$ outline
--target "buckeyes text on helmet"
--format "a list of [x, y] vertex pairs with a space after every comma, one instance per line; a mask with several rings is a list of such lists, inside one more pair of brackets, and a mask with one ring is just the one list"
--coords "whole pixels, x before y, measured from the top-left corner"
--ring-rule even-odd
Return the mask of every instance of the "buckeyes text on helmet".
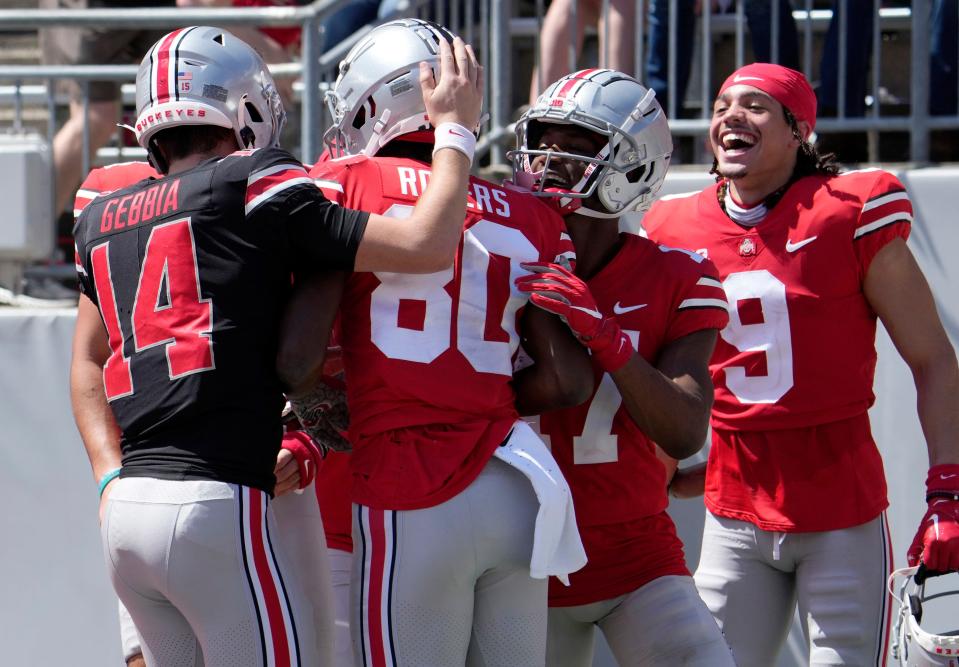
[[419, 62], [427, 62], [438, 72], [439, 40], [452, 41], [454, 37], [448, 30], [434, 23], [417, 19], [400, 19], [376, 27], [355, 44], [340, 64], [338, 77], [333, 87], [326, 95], [326, 102], [333, 120], [333, 125], [323, 138], [333, 157], [361, 154], [373, 156], [390, 141], [400, 136], [431, 128], [423, 100], [419, 76]]
[[193, 26], [172, 31], [159, 40], [142, 59], [137, 76], [137, 118], [134, 130], [139, 144], [150, 152], [150, 139], [160, 130], [185, 125], [212, 125], [234, 130], [239, 148], [259, 148], [277, 145], [286, 116], [282, 103], [269, 70], [257, 52], [239, 38], [220, 28], [201, 26]]
[[[566, 76], [549, 86], [532, 107], [526, 111], [516, 125], [517, 150], [511, 152], [515, 183], [540, 196], [558, 197], [562, 211], [600, 218], [616, 218], [629, 211], [643, 210], [651, 204], [665, 177], [672, 150], [672, 140], [666, 117], [653, 92], [626, 74], [610, 69], [587, 69]], [[545, 123], [562, 123], [575, 125], [603, 136], [607, 141], [595, 157], [539, 150], [538, 145]], [[589, 162], [581, 181], [568, 190], [544, 190], [541, 185], [541, 172], [534, 172], [531, 163], [537, 154]]]

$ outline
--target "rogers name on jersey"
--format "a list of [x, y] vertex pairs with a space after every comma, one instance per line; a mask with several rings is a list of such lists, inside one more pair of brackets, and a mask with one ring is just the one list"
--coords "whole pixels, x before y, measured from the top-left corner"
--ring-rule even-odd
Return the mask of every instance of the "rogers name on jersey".
[[[495, 188], [491, 188], [479, 183], [470, 183], [468, 188], [473, 199], [467, 202], [467, 208], [483, 212], [491, 212], [501, 217], [510, 218], [510, 209], [506, 191]], [[402, 194], [413, 197], [419, 197], [426, 188], [431, 172], [427, 169], [415, 169], [408, 167], [397, 167], [397, 171]], [[494, 209], [493, 200], [497, 203]]]

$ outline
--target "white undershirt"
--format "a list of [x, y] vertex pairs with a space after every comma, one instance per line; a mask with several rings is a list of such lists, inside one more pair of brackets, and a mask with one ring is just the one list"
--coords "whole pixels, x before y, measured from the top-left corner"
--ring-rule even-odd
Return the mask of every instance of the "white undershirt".
[[761, 202], [753, 207], [747, 208], [738, 205], [727, 190], [724, 200], [725, 208], [727, 215], [735, 222], [743, 226], [750, 227], [755, 226], [766, 217], [768, 210], [765, 203]]

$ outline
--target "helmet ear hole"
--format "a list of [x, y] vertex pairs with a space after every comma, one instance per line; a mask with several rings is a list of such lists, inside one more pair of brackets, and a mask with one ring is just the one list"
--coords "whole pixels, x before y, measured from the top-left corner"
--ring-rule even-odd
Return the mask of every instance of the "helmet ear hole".
[[366, 121], [366, 106], [361, 106], [353, 120], [352, 127], [359, 130], [365, 125]]
[[245, 105], [247, 113], [251, 121], [259, 123], [264, 121], [258, 109], [251, 102], [247, 101]]
[[648, 181], [652, 170], [647, 173], [647, 165], [644, 164], [630, 171], [625, 175], [626, 179], [629, 183], [636, 183], [643, 179], [644, 175], [647, 177], [644, 179]]

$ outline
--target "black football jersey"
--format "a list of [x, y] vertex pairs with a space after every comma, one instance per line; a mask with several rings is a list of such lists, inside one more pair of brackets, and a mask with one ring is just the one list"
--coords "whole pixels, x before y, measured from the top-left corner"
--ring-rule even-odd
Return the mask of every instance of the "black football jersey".
[[148, 179], [95, 200], [81, 214], [74, 229], [80, 290], [98, 306], [112, 350], [103, 372], [106, 395], [122, 432], [123, 475], [181, 479], [213, 479], [272, 491], [274, 465], [280, 442], [282, 397], [275, 369], [280, 314], [290, 293], [292, 272], [314, 269], [350, 270], [369, 215], [337, 206], [323, 197], [301, 164], [285, 151], [274, 148], [239, 152], [160, 179]]

